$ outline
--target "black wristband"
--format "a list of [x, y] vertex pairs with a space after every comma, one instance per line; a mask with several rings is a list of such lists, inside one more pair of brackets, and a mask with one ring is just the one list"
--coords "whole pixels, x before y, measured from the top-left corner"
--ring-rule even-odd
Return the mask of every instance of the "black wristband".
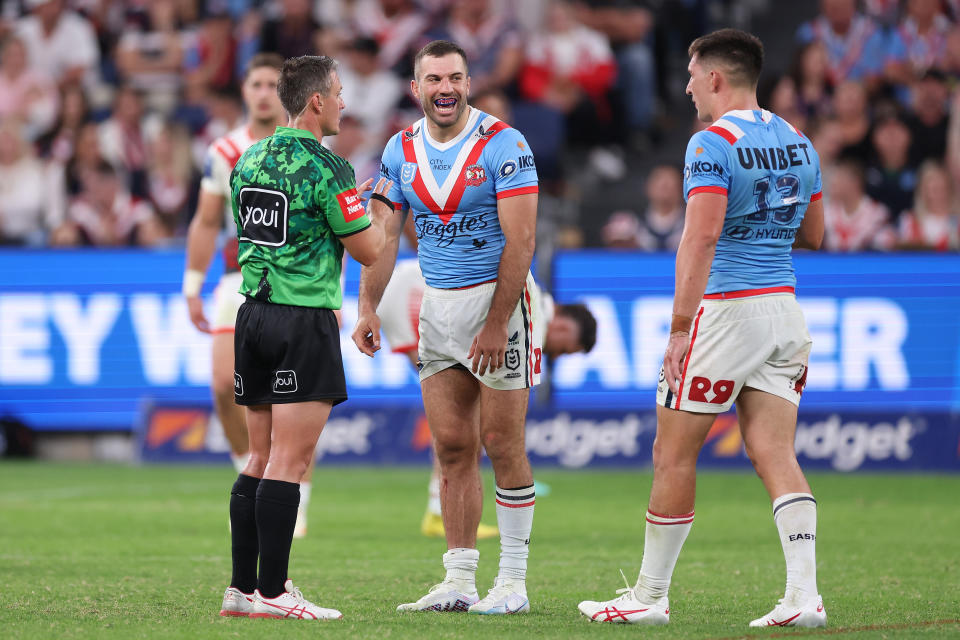
[[373, 192], [370, 197], [371, 200], [377, 200], [388, 206], [392, 211], [394, 208], [394, 203], [390, 199], [383, 195], [379, 193]]

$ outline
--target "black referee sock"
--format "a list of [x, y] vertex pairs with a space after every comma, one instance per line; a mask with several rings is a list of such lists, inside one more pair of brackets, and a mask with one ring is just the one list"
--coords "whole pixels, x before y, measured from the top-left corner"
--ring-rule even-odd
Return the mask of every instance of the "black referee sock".
[[284, 583], [287, 578], [289, 557], [299, 502], [299, 484], [275, 480], [262, 479], [259, 485], [256, 496], [256, 523], [259, 540], [260, 567], [257, 587], [263, 597], [274, 598], [284, 592]]
[[259, 550], [257, 528], [255, 516], [256, 495], [261, 479], [240, 474], [232, 488], [230, 503], [230, 513], [233, 571], [230, 585], [249, 595], [257, 587], [257, 566]]

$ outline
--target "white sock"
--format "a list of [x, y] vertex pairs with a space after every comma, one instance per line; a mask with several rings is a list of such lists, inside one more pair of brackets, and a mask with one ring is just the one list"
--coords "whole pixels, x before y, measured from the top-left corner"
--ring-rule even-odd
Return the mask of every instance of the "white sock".
[[312, 486], [310, 482], [300, 482], [300, 498], [299, 509], [306, 511], [308, 507], [310, 501], [311, 493]]
[[242, 473], [248, 462], [250, 456], [249, 452], [242, 454], [236, 454], [232, 452], [230, 454], [231, 460], [235, 469], [238, 473]]
[[427, 512], [433, 515], [441, 516], [440, 485], [439, 474], [432, 473], [428, 485], [428, 499]]
[[689, 534], [694, 517], [694, 512], [680, 515], [670, 516], [655, 513], [648, 510], [646, 514], [646, 527], [643, 560], [639, 577], [634, 590], [640, 602], [647, 604], [653, 604], [663, 597], [667, 595], [674, 569], [684, 542]]
[[534, 513], [535, 493], [533, 484], [529, 486], [511, 489], [496, 488], [496, 512], [501, 541], [501, 551], [498, 577], [515, 581], [525, 581], [530, 538]]
[[446, 580], [450, 579], [467, 582], [472, 591], [476, 592], [475, 581], [475, 575], [479, 558], [479, 550], [470, 548], [454, 548], [448, 550], [443, 556], [443, 564], [446, 571]]
[[811, 494], [805, 493], [789, 493], [776, 498], [773, 502], [774, 519], [778, 529], [786, 563], [786, 585], [784, 599], [786, 603], [798, 606], [802, 605], [817, 595], [815, 550], [816, 530], [816, 502]]

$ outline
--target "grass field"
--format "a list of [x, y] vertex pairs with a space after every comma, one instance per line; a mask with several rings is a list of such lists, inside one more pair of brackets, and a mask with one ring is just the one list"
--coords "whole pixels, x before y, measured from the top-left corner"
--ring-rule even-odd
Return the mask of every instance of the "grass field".
[[[552, 485], [552, 494], [537, 501], [528, 583], [533, 609], [531, 615], [497, 618], [450, 614], [396, 614], [396, 604], [414, 599], [441, 577], [444, 542], [419, 536], [418, 525], [425, 499], [426, 469], [318, 469], [308, 537], [294, 544], [290, 574], [309, 599], [343, 610], [344, 620], [325, 623], [221, 618], [216, 614], [230, 574], [226, 500], [233, 477], [228, 468], [93, 466], [2, 462], [0, 468], [0, 626], [3, 640], [26, 638], [553, 638], [584, 637], [721, 638], [822, 635], [826, 632], [747, 629], [748, 620], [767, 612], [783, 592], [784, 564], [767, 499], [758, 480], [744, 473], [703, 473], [699, 484], [697, 518], [678, 565], [671, 590], [672, 623], [662, 629], [591, 624], [576, 611], [579, 600], [613, 597], [620, 584], [619, 568], [634, 580], [641, 560], [644, 509], [651, 479], [648, 473], [541, 471], [537, 478]], [[960, 477], [810, 474], [819, 507], [818, 556], [819, 584], [829, 616], [827, 634], [853, 638], [960, 638]], [[478, 585], [485, 593], [496, 573], [498, 542], [481, 540]], [[483, 519], [493, 523], [492, 504]]]

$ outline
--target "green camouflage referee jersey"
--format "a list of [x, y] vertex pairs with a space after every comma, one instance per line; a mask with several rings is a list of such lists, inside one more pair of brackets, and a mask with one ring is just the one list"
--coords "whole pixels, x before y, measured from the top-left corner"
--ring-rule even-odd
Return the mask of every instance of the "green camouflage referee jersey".
[[273, 135], [254, 144], [240, 158], [231, 175], [232, 206], [239, 240], [239, 260], [243, 281], [240, 292], [261, 301], [298, 306], [337, 309], [343, 304], [340, 280], [343, 246], [338, 239], [365, 230], [371, 224], [356, 190], [353, 168], [348, 162], [327, 149], [308, 131], [279, 126]]

